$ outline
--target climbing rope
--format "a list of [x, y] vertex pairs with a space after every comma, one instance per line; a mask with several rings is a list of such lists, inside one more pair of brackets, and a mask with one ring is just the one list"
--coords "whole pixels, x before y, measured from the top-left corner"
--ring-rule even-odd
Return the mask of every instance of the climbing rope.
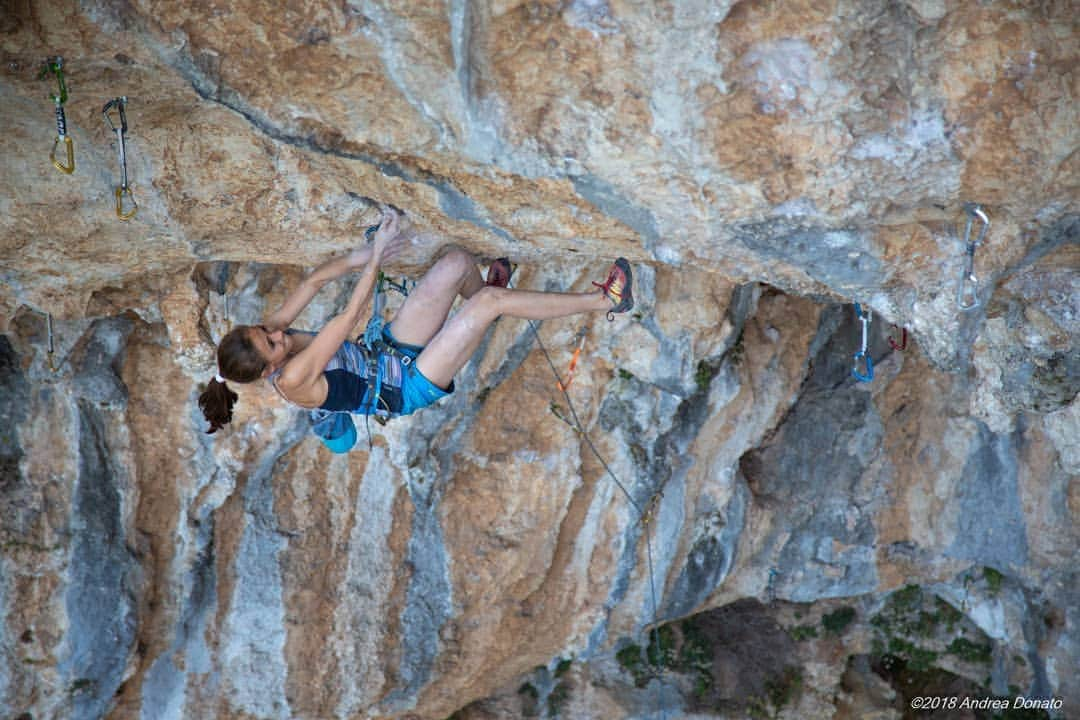
[[[657, 712], [666, 717], [662, 703], [662, 650], [658, 625], [658, 604], [655, 585], [653, 556], [651, 538], [648, 527], [662, 495], [659, 491], [654, 494], [644, 508], [635, 500], [627, 488], [619, 479], [601, 454], [584, 428], [568, 391], [569, 381], [563, 385], [558, 369], [539, 334], [536, 321], [527, 320], [534, 338], [556, 379], [558, 389], [563, 393], [570, 419], [556, 410], [560, 407], [552, 402], [552, 411], [576, 431], [585, 441], [587, 446], [636, 512], [643, 527], [645, 540], [652, 616], [651, 627], [652, 641], [656, 643], [657, 651], [654, 658], [653, 667], [654, 676], [658, 681], [656, 688]], [[649, 662], [649, 654], [646, 648], [646, 661]]]

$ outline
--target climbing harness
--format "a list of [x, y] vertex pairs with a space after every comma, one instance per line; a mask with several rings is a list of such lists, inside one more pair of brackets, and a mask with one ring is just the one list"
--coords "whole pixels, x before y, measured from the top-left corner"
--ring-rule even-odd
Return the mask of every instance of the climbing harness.
[[[67, 174], [71, 174], [75, 169], [73, 142], [66, 132], [66, 119], [64, 107], [68, 97], [62, 69], [63, 65], [62, 57], [57, 56], [53, 59], [47, 61], [39, 76], [43, 79], [52, 72], [57, 78], [59, 89], [59, 94], [49, 94], [55, 105], [55, 116], [57, 128], [57, 136], [50, 154], [50, 160], [57, 169]], [[61, 141], [66, 145], [67, 165], [62, 163], [56, 159], [56, 152]]]
[[[386, 355], [397, 356], [404, 367], [411, 364], [412, 358], [387, 343], [383, 339], [383, 330], [385, 325], [382, 315], [385, 304], [385, 287], [389, 285], [407, 295], [403, 280], [401, 286], [394, 284], [380, 271], [375, 285], [372, 315], [362, 336], [362, 342], [366, 350], [369, 383], [361, 405], [367, 418], [375, 416], [377, 422], [384, 425], [389, 418], [389, 414], [380, 414], [380, 402], [383, 382], [385, 378], [382, 357]], [[387, 408], [383, 407], [383, 413], [387, 413]]]
[[[370, 424], [371, 417], [384, 426], [395, 414], [382, 394], [385, 387], [401, 388], [404, 383], [403, 370], [412, 364], [413, 358], [388, 341], [384, 334], [383, 310], [385, 303], [385, 293], [389, 288], [407, 296], [409, 292], [409, 282], [403, 278], [399, 284], [391, 280], [379, 270], [373, 290], [372, 314], [363, 333], [355, 340], [357, 358], [352, 362], [353, 371], [358, 371], [362, 366], [367, 385], [358, 407], [353, 411], [330, 411], [319, 409], [311, 410], [312, 432], [321, 438], [330, 450], [336, 453], [343, 453], [354, 447], [356, 432], [351, 416], [353, 412], [364, 414], [369, 450], [374, 450]], [[365, 237], [370, 241], [379, 225], [365, 229]]]
[[[381, 397], [385, 377], [383, 356], [392, 356], [398, 359], [404, 368], [412, 364], [412, 358], [383, 340], [385, 296], [388, 290], [394, 290], [407, 297], [409, 293], [408, 280], [404, 278], [397, 284], [380, 270], [374, 287], [372, 315], [364, 330], [361, 341], [366, 350], [368, 385], [360, 407], [363, 408], [370, 450], [372, 443], [369, 420], [373, 417], [381, 425], [385, 425], [392, 416]], [[364, 235], [370, 241], [380, 225], [373, 225], [366, 229]], [[383, 407], [378, 407], [381, 400]]]
[[[861, 349], [853, 355], [854, 363], [852, 374], [859, 382], [869, 382], [873, 380], [874, 376], [873, 362], [868, 349], [869, 326], [871, 321], [871, 311], [868, 310], [864, 313], [859, 303], [855, 302], [854, 306], [857, 318], [862, 322], [861, 341]], [[859, 368], [860, 360], [864, 362], [865, 372], [860, 372]]]
[[[957, 304], [962, 311], [970, 311], [979, 305], [978, 292], [978, 281], [974, 273], [974, 257], [976, 249], [983, 243], [990, 225], [990, 220], [980, 204], [969, 203], [964, 206], [967, 217], [964, 234], [964, 242], [966, 246], [966, 255], [964, 271], [959, 283], [957, 293]], [[977, 218], [982, 224], [976, 239], [972, 240], [971, 236], [973, 225]]]
[[568, 369], [565, 381], [557, 379], [556, 385], [557, 389], [564, 392], [568, 389], [574, 378], [576, 367], [583, 349], [586, 337], [586, 329], [584, 326], [579, 333], [579, 340], [577, 348], [574, 351]]
[[892, 328], [901, 330], [902, 334], [902, 338], [900, 342], [895, 341], [891, 334], [887, 337], [890, 347], [894, 350], [899, 351], [903, 351], [907, 349], [908, 335], [906, 328], [899, 328], [896, 324], [892, 324]]
[[[126, 96], [121, 96], [109, 101], [104, 107], [102, 112], [111, 130], [117, 134], [119, 161], [121, 172], [121, 184], [115, 189], [116, 207], [116, 213], [118, 218], [123, 221], [129, 220], [137, 214], [138, 208], [128, 184], [125, 144], [125, 135], [128, 130], [125, 109], [127, 101]], [[131, 210], [125, 213], [123, 207], [125, 195], [131, 203]], [[119, 125], [114, 122], [110, 113], [115, 109], [118, 113]]]

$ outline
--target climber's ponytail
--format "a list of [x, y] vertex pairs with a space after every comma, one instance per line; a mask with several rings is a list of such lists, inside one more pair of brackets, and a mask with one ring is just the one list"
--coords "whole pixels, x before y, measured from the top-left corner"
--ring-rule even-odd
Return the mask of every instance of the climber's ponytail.
[[240, 325], [232, 329], [221, 341], [217, 350], [217, 365], [221, 369], [209, 383], [199, 398], [199, 405], [210, 426], [208, 433], [212, 434], [232, 420], [233, 408], [239, 396], [226, 385], [226, 379], [221, 373], [227, 374], [230, 380], [239, 383], [252, 382], [260, 378], [266, 367], [266, 362], [255, 349], [249, 337], [250, 326]]
[[231, 421], [233, 412], [233, 408], [238, 398], [238, 394], [228, 388], [224, 378], [218, 375], [208, 383], [206, 390], [199, 397], [199, 405], [210, 426], [208, 433], [212, 434]]

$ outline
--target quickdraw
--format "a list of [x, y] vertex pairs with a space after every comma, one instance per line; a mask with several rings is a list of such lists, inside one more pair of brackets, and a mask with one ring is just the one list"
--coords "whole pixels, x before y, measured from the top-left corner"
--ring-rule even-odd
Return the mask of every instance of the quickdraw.
[[384, 377], [383, 366], [381, 359], [384, 354], [398, 354], [404, 366], [411, 363], [411, 358], [400, 354], [382, 340], [382, 332], [385, 324], [382, 315], [385, 302], [383, 285], [385, 281], [384, 275], [380, 270], [374, 293], [372, 315], [361, 339], [366, 349], [368, 386], [361, 404], [366, 410], [364, 414], [368, 418], [374, 417], [381, 425], [385, 425], [389, 418], [378, 414]]
[[[980, 204], [969, 203], [964, 206], [967, 217], [964, 234], [964, 242], [966, 246], [966, 255], [964, 271], [959, 283], [957, 293], [957, 304], [962, 311], [969, 311], [979, 306], [978, 289], [978, 281], [974, 273], [974, 257], [976, 249], [982, 244], [990, 226], [990, 220]], [[981, 228], [975, 240], [970, 239], [975, 219], [981, 220]]]
[[27, 307], [29, 311], [44, 318], [46, 323], [47, 343], [47, 361], [50, 371], [55, 372], [58, 370], [54, 360], [55, 356], [54, 334], [52, 314], [27, 305]]
[[579, 340], [577, 348], [573, 352], [569, 365], [565, 381], [557, 378], [556, 386], [559, 391], [566, 392], [574, 378], [578, 361], [584, 347], [586, 336], [586, 330], [584, 327], [579, 333]]
[[646, 526], [651, 523], [656, 513], [663, 496], [663, 490], [659, 490], [653, 494], [647, 503], [641, 516], [641, 523]]
[[964, 594], [961, 605], [961, 612], [966, 614], [968, 609], [967, 605], [969, 597], [969, 587], [973, 580], [972, 576], [966, 572], [963, 585]]
[[[121, 96], [109, 101], [104, 107], [102, 112], [111, 130], [117, 134], [118, 153], [121, 172], [121, 184], [115, 189], [116, 209], [117, 217], [124, 222], [134, 217], [138, 210], [128, 182], [126, 162], [125, 135], [128, 130], [125, 109], [127, 101], [126, 96]], [[123, 208], [125, 195], [132, 206], [130, 211], [125, 212]], [[119, 126], [114, 122], [110, 114], [114, 110], [118, 113]]]
[[[57, 57], [47, 61], [40, 74], [42, 80], [50, 73], [55, 74], [59, 88], [59, 94], [49, 94], [55, 105], [55, 116], [57, 128], [57, 136], [50, 154], [50, 159], [55, 167], [66, 174], [73, 174], [75, 166], [73, 142], [66, 132], [66, 119], [64, 107], [68, 97], [65, 80], [63, 74], [63, 61], [61, 57]], [[66, 147], [67, 165], [56, 159], [57, 148], [62, 141]]]
[[776, 591], [775, 586], [777, 577], [781, 574], [776, 567], [770, 567], [768, 571], [768, 575], [766, 587], [766, 594], [767, 598], [770, 603], [774, 601], [776, 596]]
[[[861, 349], [853, 355], [854, 363], [852, 374], [859, 382], [869, 382], [873, 380], [874, 376], [873, 362], [868, 349], [869, 326], [871, 321], [871, 311], [868, 310], [864, 313], [859, 303], [855, 302], [854, 306], [857, 318], [862, 322], [861, 341]], [[864, 363], [865, 371], [861, 373], [859, 369], [860, 359]]]
[[222, 263], [218, 266], [216, 281], [216, 288], [218, 295], [222, 298], [224, 320], [228, 324], [230, 319], [229, 312], [229, 301], [228, 286], [230, 270], [228, 263]]
[[51, 313], [46, 313], [47, 335], [47, 354], [48, 364], [50, 371], [55, 372], [57, 369], [54, 362], [54, 337], [52, 316]]

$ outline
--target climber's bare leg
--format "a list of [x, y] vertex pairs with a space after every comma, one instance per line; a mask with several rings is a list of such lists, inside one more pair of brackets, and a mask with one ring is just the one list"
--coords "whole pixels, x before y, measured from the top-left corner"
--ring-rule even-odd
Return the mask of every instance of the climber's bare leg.
[[478, 347], [488, 327], [501, 315], [534, 320], [546, 320], [591, 311], [603, 311], [611, 308], [611, 303], [601, 291], [582, 293], [549, 293], [484, 286], [476, 292], [431, 340], [417, 358], [416, 366], [429, 380], [439, 387], [447, 388], [458, 371], [466, 364]]
[[484, 284], [473, 255], [460, 247], [451, 247], [422, 277], [393, 318], [391, 330], [395, 339], [404, 344], [423, 346], [428, 344], [444, 324], [455, 299], [459, 294], [470, 299]]

